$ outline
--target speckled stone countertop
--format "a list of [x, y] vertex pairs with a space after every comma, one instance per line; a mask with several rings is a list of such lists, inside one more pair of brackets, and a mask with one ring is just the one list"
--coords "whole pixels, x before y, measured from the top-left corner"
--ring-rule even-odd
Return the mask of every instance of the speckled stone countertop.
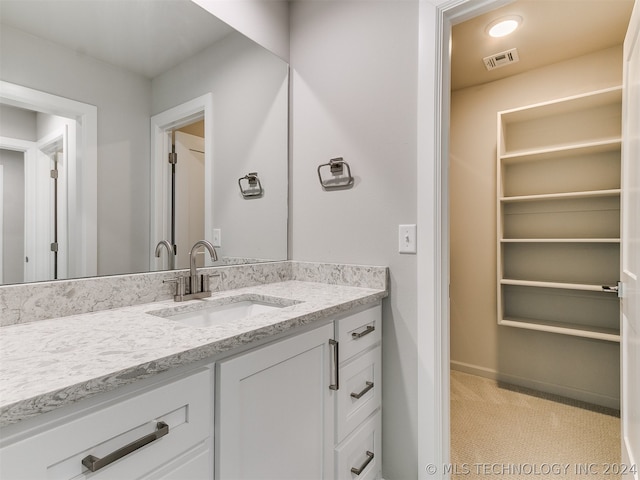
[[[168, 300], [2, 327], [0, 335], [0, 426], [6, 426], [176, 367], [189, 364], [287, 331], [363, 305], [375, 303], [387, 295], [386, 290], [291, 280], [217, 292], [208, 299], [178, 303]], [[211, 304], [226, 304], [241, 299], [250, 299], [286, 305], [279, 309], [249, 317], [241, 321], [209, 327], [192, 327], [162, 316], [168, 309], [195, 310]]]

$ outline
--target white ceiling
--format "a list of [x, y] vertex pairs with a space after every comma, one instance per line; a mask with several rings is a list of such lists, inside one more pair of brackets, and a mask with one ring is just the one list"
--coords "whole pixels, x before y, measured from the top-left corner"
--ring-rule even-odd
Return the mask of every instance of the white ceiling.
[[[232, 31], [230, 27], [189, 0], [0, 0], [0, 22], [62, 45], [73, 50], [152, 78], [205, 48]], [[622, 43], [634, 0], [520, 0], [452, 27], [452, 90], [493, 81]], [[486, 26], [495, 18], [515, 14], [523, 18], [523, 23], [514, 34], [500, 39], [490, 38], [485, 31]], [[517, 47], [520, 58], [520, 62], [490, 71], [485, 70], [482, 57]]]
[[[633, 5], [633, 0], [519, 0], [453, 27], [452, 32], [452, 55], [451, 72], [452, 90], [490, 82], [526, 71], [617, 45], [622, 44]], [[511, 35], [501, 38], [491, 38], [485, 31], [487, 25], [494, 19], [508, 15], [519, 15], [523, 20], [521, 26]], [[516, 47], [521, 61], [487, 72], [482, 59], [487, 56]]]
[[2, 26], [8, 25], [82, 53], [140, 74], [150, 79], [178, 64], [183, 60], [204, 49], [232, 31], [230, 27], [189, 0], [0, 0], [0, 21]]

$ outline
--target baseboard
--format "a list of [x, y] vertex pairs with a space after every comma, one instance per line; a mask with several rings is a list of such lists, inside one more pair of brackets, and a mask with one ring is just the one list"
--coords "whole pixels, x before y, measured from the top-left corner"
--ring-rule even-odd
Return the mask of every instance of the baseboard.
[[620, 399], [618, 398], [587, 391], [561, 385], [534, 380], [518, 376], [500, 373], [495, 370], [452, 360], [450, 363], [450, 369], [510, 384], [575, 400], [616, 410], [620, 410]]

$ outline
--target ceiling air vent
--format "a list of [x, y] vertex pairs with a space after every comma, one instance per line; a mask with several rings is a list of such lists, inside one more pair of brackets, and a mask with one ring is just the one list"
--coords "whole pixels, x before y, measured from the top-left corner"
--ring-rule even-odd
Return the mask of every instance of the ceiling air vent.
[[505, 66], [519, 61], [518, 53], [516, 48], [514, 48], [509, 50], [491, 55], [483, 58], [484, 63], [487, 70], [491, 70]]

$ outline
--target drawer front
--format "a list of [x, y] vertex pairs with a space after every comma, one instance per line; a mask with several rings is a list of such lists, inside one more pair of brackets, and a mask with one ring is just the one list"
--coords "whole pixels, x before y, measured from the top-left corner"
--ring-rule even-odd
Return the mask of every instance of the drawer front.
[[340, 319], [336, 323], [336, 337], [339, 342], [340, 354], [340, 360], [345, 361], [362, 351], [370, 347], [380, 341], [381, 337], [381, 305], [378, 304], [367, 309]]
[[336, 467], [335, 478], [339, 480], [372, 480], [381, 478], [381, 415], [379, 410], [364, 423], [346, 440], [335, 449], [335, 463]]
[[[2, 467], [0, 472], [4, 478], [84, 479], [139, 478], [171, 462], [178, 457], [188, 457], [191, 450], [211, 450], [210, 432], [211, 424], [211, 371], [205, 370], [93, 411], [2, 449]], [[129, 444], [156, 432], [163, 433], [161, 421], [168, 425], [168, 433], [134, 451], [123, 456], [93, 473], [81, 461], [89, 455], [101, 460]], [[212, 476], [212, 461], [203, 470], [202, 475], [193, 478], [206, 478]]]
[[381, 347], [379, 346], [357, 357], [340, 367], [340, 386], [336, 400], [337, 404], [336, 427], [337, 443], [341, 441], [363, 421], [373, 413], [381, 405]]

